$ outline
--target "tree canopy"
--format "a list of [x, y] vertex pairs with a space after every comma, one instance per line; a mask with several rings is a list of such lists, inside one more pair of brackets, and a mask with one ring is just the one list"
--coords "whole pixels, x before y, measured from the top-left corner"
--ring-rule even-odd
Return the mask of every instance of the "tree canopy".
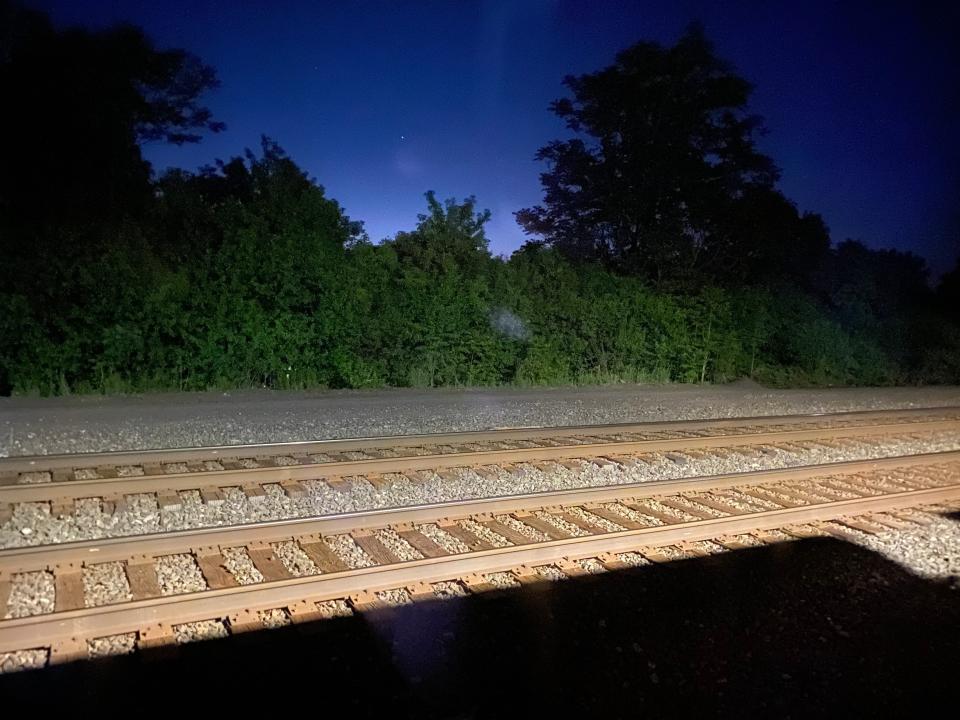
[[476, 198], [468, 197], [462, 204], [451, 198], [442, 204], [437, 200], [434, 191], [429, 191], [425, 195], [429, 212], [418, 215], [418, 226], [411, 232], [400, 232], [389, 242], [401, 260], [429, 272], [440, 273], [457, 269], [468, 275], [475, 275], [478, 270], [478, 263], [490, 257], [484, 227], [492, 215], [489, 210], [476, 212]]
[[[701, 27], [695, 24], [671, 48], [644, 41], [618, 53], [615, 64], [598, 72], [567, 77], [564, 82], [573, 95], [553, 102], [551, 110], [565, 120], [574, 137], [549, 143], [535, 155], [549, 166], [541, 176], [545, 204], [519, 211], [516, 218], [526, 231], [575, 260], [601, 260], [617, 268], [662, 282], [688, 280], [703, 272], [715, 278], [750, 267], [751, 254], [759, 258], [779, 251], [758, 248], [757, 230], [742, 220], [757, 210], [786, 217], [788, 235], [805, 236], [818, 229], [815, 221], [804, 221], [774, 187], [779, 172], [772, 160], [757, 149], [756, 138], [763, 130], [762, 120], [747, 109], [752, 86], [715, 54]], [[826, 236], [822, 232], [813, 244], [822, 245]]]

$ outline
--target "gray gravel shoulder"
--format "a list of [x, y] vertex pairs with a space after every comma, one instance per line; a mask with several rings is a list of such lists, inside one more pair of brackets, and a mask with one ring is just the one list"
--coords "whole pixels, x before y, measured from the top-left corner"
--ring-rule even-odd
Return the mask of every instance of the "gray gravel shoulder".
[[93, 396], [58, 398], [0, 398], [0, 456], [258, 443], [514, 427], [609, 423], [960, 405], [960, 387], [771, 390], [747, 381], [726, 385], [625, 385], [577, 388], [437, 390], [320, 391], [302, 392], [246, 391], [227, 393], [180, 393], [108, 397]]

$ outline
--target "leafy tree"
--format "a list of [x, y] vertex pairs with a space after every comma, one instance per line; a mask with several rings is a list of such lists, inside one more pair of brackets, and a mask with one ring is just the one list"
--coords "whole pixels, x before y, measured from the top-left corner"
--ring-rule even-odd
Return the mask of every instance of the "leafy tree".
[[399, 232], [391, 243], [400, 260], [428, 272], [447, 272], [456, 269], [469, 276], [476, 275], [490, 258], [484, 227], [492, 215], [488, 209], [477, 213], [475, 198], [471, 196], [458, 204], [455, 199], [448, 199], [442, 204], [437, 200], [433, 191], [425, 193], [428, 207], [428, 213], [418, 215], [418, 226], [413, 232]]
[[[326, 197], [324, 189], [312, 180], [270, 138], [263, 138], [260, 157], [248, 150], [244, 157], [218, 163], [193, 176], [179, 173], [168, 179], [176, 191], [165, 208], [176, 207], [175, 224], [164, 233], [165, 238], [173, 237], [177, 227], [196, 225], [190, 219], [197, 216], [208, 223], [208, 232], [197, 239], [207, 243], [207, 261], [197, 265], [191, 274], [197, 290], [194, 309], [205, 332], [191, 341], [207, 365], [200, 377], [204, 383], [215, 383], [225, 376], [246, 375], [249, 383], [284, 384], [290, 375], [336, 385], [331, 359], [348, 338], [344, 274], [347, 246], [365, 237], [360, 223], [350, 220], [336, 201]], [[190, 204], [194, 196], [204, 198], [199, 207]]]
[[491, 216], [489, 210], [477, 211], [473, 196], [459, 202], [451, 198], [440, 204], [433, 192], [427, 192], [427, 213], [418, 215], [418, 224], [413, 231], [399, 233], [384, 246], [397, 257], [400, 285], [396, 298], [402, 313], [395, 341], [407, 358], [407, 382], [414, 385], [469, 384], [498, 382], [502, 372], [504, 341], [497, 337], [490, 323], [490, 279], [494, 262], [489, 251], [484, 226]]
[[564, 79], [573, 96], [555, 101], [550, 107], [577, 136], [548, 143], [535, 157], [548, 162], [548, 170], [540, 176], [545, 192], [545, 204], [517, 212], [517, 219], [526, 230], [575, 259], [599, 259], [659, 281], [681, 278], [702, 266], [710, 255], [724, 251], [730, 244], [717, 241], [717, 218], [727, 214], [729, 203], [751, 189], [772, 187], [779, 173], [770, 159], [756, 150], [754, 137], [762, 128], [760, 119], [746, 111], [751, 86], [713, 53], [700, 25], [692, 25], [673, 48], [643, 41], [618, 54], [614, 65], [598, 72]]

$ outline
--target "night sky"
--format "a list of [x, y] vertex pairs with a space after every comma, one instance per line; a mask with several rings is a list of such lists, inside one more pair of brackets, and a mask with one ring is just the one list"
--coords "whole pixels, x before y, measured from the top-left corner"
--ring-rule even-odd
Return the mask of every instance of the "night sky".
[[956, 132], [960, 97], [960, 52], [953, 41], [960, 21], [960, 4], [948, 11], [915, 2], [770, 3], [652, 2], [397, 2], [130, 2], [103, 0], [34, 2], [28, 4], [49, 11], [56, 23], [99, 27], [126, 20], [143, 27], [161, 47], [186, 47], [217, 69], [222, 85], [207, 101], [228, 130], [189, 147], [150, 146], [145, 151], [157, 170], [171, 165], [192, 168], [257, 147], [262, 132], [275, 139], [377, 240], [414, 225], [428, 188], [443, 197], [473, 195], [494, 214], [488, 233], [494, 253], [509, 253], [524, 240], [511, 212], [541, 201], [535, 150], [565, 133], [562, 123], [546, 110], [549, 102], [563, 94], [562, 76], [592, 71], [610, 64], [617, 51], [642, 38], [672, 44], [692, 19], [701, 19], [719, 54], [756, 86], [751, 108], [766, 118], [769, 133], [760, 145], [783, 168], [782, 190], [803, 209], [822, 213], [836, 242], [852, 236], [872, 246], [913, 250], [927, 257], [937, 273], [950, 268], [960, 250], [960, 144]]

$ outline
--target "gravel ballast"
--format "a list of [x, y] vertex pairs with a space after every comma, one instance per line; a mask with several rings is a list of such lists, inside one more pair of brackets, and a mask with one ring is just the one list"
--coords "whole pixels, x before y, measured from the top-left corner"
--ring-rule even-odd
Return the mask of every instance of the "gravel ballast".
[[317, 610], [323, 618], [328, 619], [338, 617], [347, 617], [353, 615], [353, 610], [344, 600], [336, 599], [316, 603]]
[[560, 581], [568, 579], [567, 576], [554, 565], [542, 565], [534, 568], [535, 572], [540, 576], [551, 581]]
[[42, 571], [15, 574], [12, 578], [9, 595], [7, 601], [8, 609], [4, 619], [18, 618], [53, 613], [55, 606], [55, 583], [53, 573]]
[[960, 521], [938, 517], [931, 524], [907, 530], [885, 532], [874, 535], [858, 534], [855, 541], [862, 546], [880, 553], [889, 559], [900, 564], [912, 572], [925, 578], [950, 580], [953, 588], [960, 589]]
[[409, 592], [402, 588], [398, 588], [375, 592], [375, 594], [378, 599], [390, 606], [398, 606], [413, 604], [413, 599]]
[[274, 554], [283, 564], [287, 570], [292, 576], [296, 577], [320, 574], [320, 570], [298, 544], [292, 541], [286, 541], [272, 545]]
[[273, 609], [259, 612], [258, 616], [263, 625], [267, 629], [275, 629], [291, 625], [292, 621], [288, 613], [285, 609]]
[[446, 532], [436, 524], [431, 523], [429, 524], [418, 525], [416, 529], [440, 546], [450, 554], [459, 554], [469, 552], [469, 547], [458, 538]]
[[121, 655], [131, 654], [136, 650], [137, 633], [124, 633], [94, 639], [87, 642], [88, 656], [91, 659]]
[[531, 426], [545, 426], [810, 413], [960, 405], [960, 387], [827, 389], [823, 390], [773, 390], [745, 381], [727, 385], [705, 386], [683, 385], [645, 386], [629, 384], [599, 387], [526, 389], [332, 391], [300, 392], [246, 391], [219, 393], [174, 393], [124, 397], [0, 398], [0, 456], [275, 442]]
[[207, 585], [200, 569], [193, 556], [186, 554], [162, 556], [154, 562], [161, 593], [165, 596], [207, 590]]
[[83, 582], [85, 603], [85, 607], [93, 607], [132, 600], [132, 595], [122, 562], [117, 562], [100, 563], [83, 567]]
[[463, 597], [468, 595], [467, 589], [457, 582], [451, 581], [442, 581], [444, 582], [433, 583], [432, 588], [434, 593], [437, 597], [442, 599], [454, 597]]
[[255, 566], [245, 548], [223, 548], [220, 553], [224, 559], [224, 565], [240, 585], [248, 585], [263, 582], [264, 578], [262, 574]]
[[484, 580], [489, 583], [494, 587], [500, 589], [507, 589], [521, 586], [519, 582], [513, 574], [508, 572], [497, 572], [484, 575]]
[[47, 649], [31, 649], [12, 652], [0, 653], [0, 674], [32, 669], [39, 669], [45, 667], [48, 661], [49, 653]]
[[388, 528], [377, 531], [375, 535], [380, 542], [396, 557], [402, 561], [409, 561], [423, 559], [423, 555], [402, 538], [393, 530]]
[[216, 620], [208, 620], [174, 625], [172, 627], [175, 641], [178, 645], [207, 640], [223, 638], [227, 637], [229, 633], [226, 626], [222, 621]]
[[328, 536], [323, 539], [331, 549], [337, 554], [340, 559], [352, 569], [357, 569], [367, 567], [371, 567], [376, 564], [370, 558], [357, 544], [350, 535], [342, 534], [344, 535]]

